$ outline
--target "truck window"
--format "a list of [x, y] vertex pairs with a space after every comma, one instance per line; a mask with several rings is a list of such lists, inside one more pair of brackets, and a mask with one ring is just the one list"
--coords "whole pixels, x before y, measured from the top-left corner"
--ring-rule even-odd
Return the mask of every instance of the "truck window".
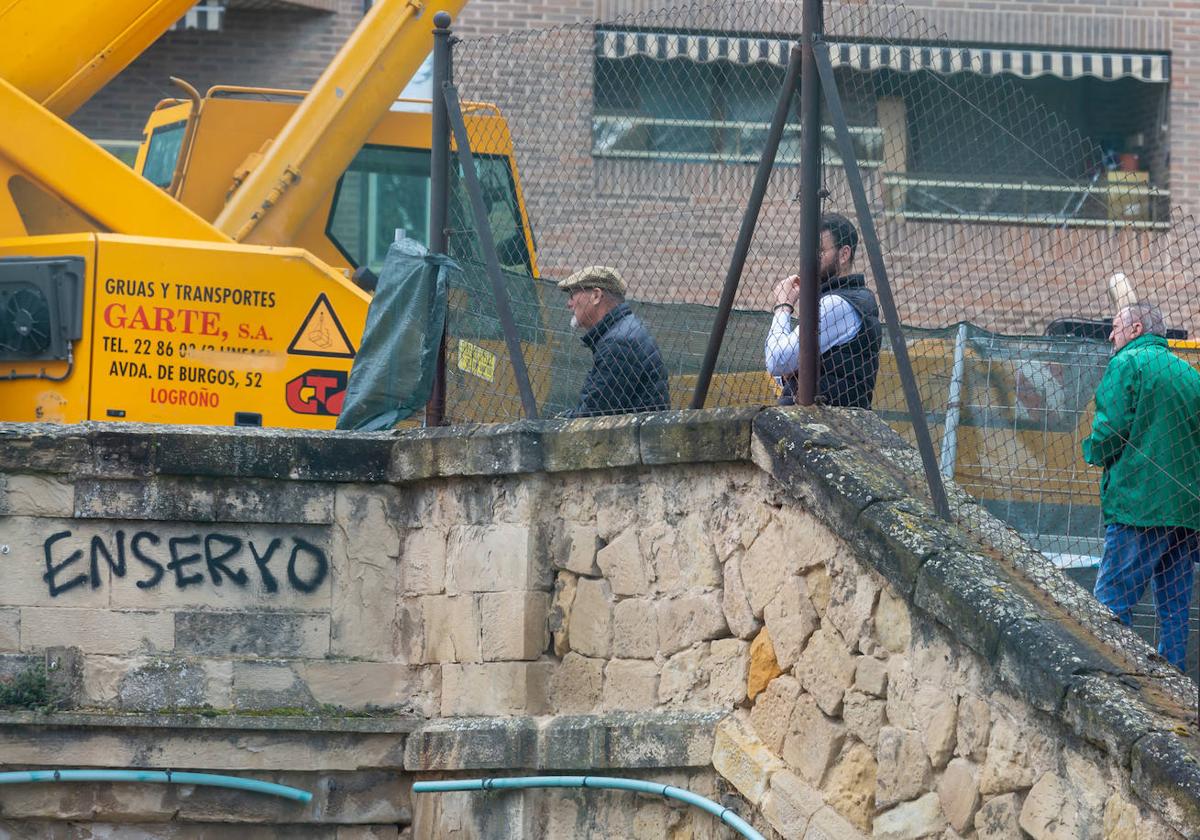
[[152, 183], [162, 188], [168, 187], [173, 178], [185, 132], [186, 120], [157, 127], [151, 135], [142, 172], [143, 176]]
[[[398, 231], [428, 246], [429, 182], [429, 150], [369, 145], [360, 150], [338, 183], [326, 231], [331, 241], [354, 267], [365, 265], [377, 274]], [[506, 157], [478, 155], [476, 159], [500, 259], [506, 268], [526, 274], [532, 273], [515, 187]], [[451, 171], [451, 202], [449, 226], [457, 230], [470, 226], [470, 208], [456, 159]], [[469, 233], [451, 237], [451, 256], [470, 259], [481, 259]]]

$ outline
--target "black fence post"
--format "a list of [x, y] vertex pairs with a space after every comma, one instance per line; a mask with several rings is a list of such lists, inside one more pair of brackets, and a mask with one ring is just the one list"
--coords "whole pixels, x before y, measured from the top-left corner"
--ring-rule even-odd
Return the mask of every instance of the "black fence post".
[[818, 317], [818, 260], [821, 175], [820, 139], [821, 89], [815, 58], [815, 44], [823, 33], [822, 0], [804, 0], [802, 9], [801, 64], [801, 152], [799, 273], [801, 285], [796, 311], [798, 323], [799, 363], [795, 402], [799, 405], [813, 405], [816, 394], [819, 360]]
[[711, 333], [690, 407], [694, 409], [703, 408], [722, 345], [732, 307], [740, 282], [780, 143], [795, 94], [800, 73], [801, 53], [798, 47], [792, 46], [784, 82], [756, 173], [747, 207], [745, 211], [723, 288], [714, 325]]
[[456, 143], [458, 157], [465, 187], [469, 197], [480, 248], [484, 261], [514, 372], [516, 382], [526, 418], [538, 419], [538, 412], [502, 273], [486, 205], [476, 169], [456, 87], [448, 81], [443, 88], [445, 106]]
[[[448, 213], [450, 132], [445, 102], [440, 93], [444, 85], [452, 81], [452, 67], [451, 14], [440, 10], [434, 17], [434, 34], [431, 109], [430, 199], [428, 233], [428, 248], [431, 253], [444, 254], [448, 251], [447, 217]], [[447, 353], [445, 324], [443, 324], [431, 396], [426, 408], [425, 426], [439, 426], [445, 422], [447, 389], [446, 370]]]
[[854, 204], [863, 241], [866, 247], [906, 399], [913, 430], [935, 510], [945, 521], [953, 521], [932, 444], [929, 429], [901, 327], [882, 252], [874, 224], [849, 130], [836, 86], [828, 51], [822, 42], [822, 49], [816, 52], [816, 61], [845, 173]]

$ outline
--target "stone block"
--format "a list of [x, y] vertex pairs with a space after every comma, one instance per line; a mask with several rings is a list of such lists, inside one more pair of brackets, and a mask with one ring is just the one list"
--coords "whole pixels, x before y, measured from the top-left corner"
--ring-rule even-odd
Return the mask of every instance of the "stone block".
[[1174, 828], [1186, 836], [1200, 825], [1200, 764], [1196, 757], [1196, 747], [1186, 743], [1175, 733], [1160, 732], [1148, 735], [1137, 742], [1132, 751], [1132, 791], [1157, 812]]
[[881, 814], [875, 819], [872, 837], [881, 840], [921, 840], [925, 838], [940, 838], [946, 827], [946, 821], [942, 813], [939, 799], [937, 793], [929, 793], [913, 801], [905, 802]]
[[855, 659], [855, 677], [854, 688], [858, 691], [879, 698], [885, 698], [887, 691], [887, 666], [884, 661], [868, 656], [861, 656]]
[[328, 656], [330, 648], [330, 615], [278, 612], [236, 612], [181, 611], [164, 616], [174, 616], [175, 649], [181, 653], [221, 657], [227, 656], [294, 657], [318, 659]]
[[409, 735], [405, 743], [404, 758], [405, 770], [412, 772], [482, 770], [510, 770], [515, 767], [537, 767], [538, 729], [535, 721], [528, 717], [510, 718], [484, 718], [432, 721], [423, 725]]
[[1021, 799], [1016, 793], [1007, 793], [990, 799], [982, 804], [974, 819], [974, 826], [979, 840], [1008, 840], [1022, 836], [1019, 820], [1021, 808]]
[[813, 698], [807, 694], [802, 694], [797, 698], [790, 722], [789, 730], [784, 740], [782, 756], [785, 762], [812, 786], [819, 787], [841, 752], [846, 736], [846, 728], [842, 722], [825, 716]]
[[550, 597], [546, 592], [506, 592], [502, 593], [486, 593], [479, 596], [482, 642], [482, 653], [484, 661], [535, 660], [549, 647], [548, 620]]
[[747, 685], [747, 697], [752, 701], [774, 679], [782, 673], [777, 660], [769, 633], [764, 627], [755, 637], [750, 646]]
[[343, 487], [338, 490], [335, 502], [336, 524], [332, 549], [333, 576], [336, 583], [332, 594], [330, 643], [327, 651], [336, 655], [381, 660], [393, 659], [395, 653], [394, 643], [397, 627], [397, 607], [402, 589], [401, 580], [412, 561], [407, 557], [401, 562], [401, 537], [395, 524], [401, 504], [392, 493], [372, 488]]
[[1005, 631], [1013, 624], [1029, 620], [1033, 605], [1022, 595], [997, 562], [990, 558], [960, 548], [947, 550], [929, 558], [921, 568], [913, 598], [913, 604], [952, 632], [958, 640], [987, 660], [994, 659]]
[[823, 789], [825, 802], [863, 832], [870, 830], [875, 809], [874, 797], [876, 785], [877, 764], [871, 749], [860, 743], [853, 743], [828, 773]]
[[518, 591], [538, 588], [542, 575], [535, 562], [530, 531], [526, 525], [507, 523], [497, 523], [488, 525], [454, 526], [450, 532], [447, 553], [447, 592], [454, 594], [490, 591]]
[[584, 655], [606, 659], [611, 655], [613, 631], [613, 610], [611, 590], [607, 581], [580, 577], [568, 627], [568, 641], [571, 649]]
[[756, 617], [761, 617], [766, 607], [775, 597], [781, 586], [800, 572], [799, 554], [812, 550], [812, 546], [796, 545], [788, 542], [788, 533], [778, 519], [773, 519], [757, 537], [744, 554], [741, 563], [742, 580], [751, 609]]
[[789, 771], [781, 770], [771, 775], [769, 788], [762, 801], [761, 810], [763, 816], [775, 831], [787, 838], [802, 838], [811, 819], [825, 804], [820, 793]]
[[973, 825], [980, 803], [979, 785], [980, 769], [978, 765], [964, 758], [957, 758], [950, 761], [938, 782], [937, 793], [940, 799], [943, 813], [955, 831], [963, 834], [970, 830]]
[[957, 703], [953, 695], [934, 689], [919, 691], [917, 695], [919, 706], [916, 711], [917, 717], [923, 722], [922, 731], [926, 748], [931, 764], [935, 770], [943, 769], [953, 754], [956, 743]]
[[172, 650], [174, 646], [174, 626], [170, 613], [61, 608], [55, 607], [23, 607], [21, 611], [21, 644], [25, 651], [43, 650], [50, 647], [76, 646], [85, 653], [108, 654], [152, 653]]
[[20, 651], [20, 608], [0, 608], [0, 654]]
[[439, 594], [445, 591], [446, 581], [448, 533], [439, 528], [430, 526], [418, 528], [408, 531], [400, 551], [399, 574], [401, 592], [407, 594]]
[[605, 543], [615, 539], [632, 524], [646, 525], [664, 524], [646, 516], [640, 505], [641, 488], [638, 483], [612, 480], [595, 489], [595, 518], [598, 539]]
[[441, 715], [448, 716], [541, 714], [549, 710], [550, 663], [536, 662], [496, 662], [477, 664], [447, 664], [442, 666]]
[[985, 700], [973, 694], [969, 694], [962, 697], [959, 702], [956, 723], [956, 739], [955, 754], [967, 758], [977, 763], [985, 759], [991, 721], [990, 708]]
[[642, 464], [703, 463], [745, 460], [749, 458], [749, 447], [753, 419], [759, 410], [757, 407], [724, 407], [702, 411], [682, 411], [662, 412], [648, 415], [640, 426], [640, 447]]
[[595, 561], [610, 585], [614, 594], [624, 596], [646, 595], [650, 592], [654, 574], [642, 554], [636, 529], [628, 528], [596, 553]]
[[[49, 603], [70, 607], [107, 609], [110, 605], [109, 570], [103, 559], [98, 562], [96, 586], [91, 586], [89, 551], [91, 538], [97, 535], [94, 530], [68, 519], [55, 519], [15, 516], [3, 518], [4, 526], [0, 544], [9, 546], [9, 553], [0, 557], [5, 576], [3, 594], [4, 606], [43, 606]], [[52, 567], [53, 589], [46, 577]]]
[[709, 655], [703, 666], [708, 674], [708, 685], [709, 703], [718, 708], [730, 708], [741, 704], [747, 695], [747, 681], [750, 657], [750, 644], [740, 639], [720, 639], [712, 642], [709, 646]]
[[932, 775], [930, 764], [920, 733], [888, 725], [880, 730], [877, 750], [878, 762], [878, 783], [876, 793], [876, 804], [882, 809], [897, 803], [914, 799], [930, 790]]
[[71, 517], [74, 511], [75, 488], [73, 483], [53, 476], [12, 473], [0, 480], [0, 515], [8, 516]]
[[560, 572], [555, 578], [551, 604], [548, 620], [548, 628], [552, 636], [554, 653], [561, 658], [570, 650], [568, 632], [570, 616], [577, 590], [578, 579], [574, 574]]
[[141, 661], [126, 670], [120, 677], [116, 687], [116, 706], [125, 711], [160, 711], [181, 708], [194, 708], [209, 705], [218, 708], [226, 708], [232, 705], [232, 669], [229, 663], [208, 663], [163, 659], [150, 659]]
[[985, 796], [1022, 790], [1031, 786], [1036, 778], [1034, 768], [1030, 766], [1028, 735], [1016, 722], [1005, 716], [998, 716], [993, 720], [986, 754], [981, 774], [980, 791]]
[[732, 633], [740, 638], [748, 640], [752, 639], [762, 626], [762, 622], [756, 617], [748, 599], [741, 572], [742, 556], [740, 552], [735, 554], [726, 561], [723, 568], [722, 608], [728, 625]]
[[838, 635], [836, 630], [823, 626], [813, 634], [798, 661], [794, 672], [804, 688], [811, 694], [824, 712], [830, 715], [840, 714], [845, 691], [853, 684], [856, 666], [854, 658]]
[[608, 663], [605, 669], [603, 696], [604, 709], [616, 711], [641, 711], [654, 708], [658, 704], [659, 670], [655, 662], [638, 660], [620, 660], [614, 659]]
[[825, 617], [831, 597], [831, 581], [828, 569], [824, 566], [819, 566], [804, 573], [810, 599], [819, 616]]
[[802, 690], [798, 681], [789, 675], [781, 675], [772, 680], [764, 692], [757, 697], [750, 713], [750, 722], [753, 729], [760, 739], [777, 755], [782, 754], [784, 740], [790, 729], [791, 717], [798, 698]]
[[1020, 827], [1036, 840], [1066, 840], [1072, 838], [1099, 836], [1102, 827], [1103, 814], [1098, 806], [1104, 801], [1088, 803], [1088, 798], [1080, 796], [1080, 788], [1050, 772], [1042, 774], [1034, 784], [1027, 795], [1021, 808], [1019, 822]]
[[81, 477], [75, 484], [73, 516], [78, 519], [100, 519], [234, 523], [287, 523], [328, 525], [334, 521], [334, 487], [322, 483], [246, 478], [233, 482], [225, 478], [196, 475], [168, 476], [160, 475], [148, 478], [124, 479]]
[[639, 426], [650, 415], [638, 414], [627, 414], [567, 420], [542, 420], [540, 440], [544, 457], [542, 466], [546, 472], [571, 472], [581, 470], [636, 466], [640, 464]]
[[879, 732], [887, 722], [886, 705], [884, 700], [853, 690], [847, 692], [845, 696], [842, 717], [850, 733], [873, 750], [877, 747]]
[[540, 740], [538, 765], [541, 769], [591, 772], [597, 769], [625, 769], [640, 768], [656, 770], [666, 767], [691, 767], [708, 769], [713, 755], [715, 726], [722, 715], [713, 713], [652, 712], [648, 713], [613, 713], [601, 715], [558, 715], [543, 722]]
[[621, 658], [653, 659], [659, 650], [656, 612], [654, 602], [648, 599], [627, 598], [616, 603], [613, 610], [613, 656]]
[[370, 662], [325, 660], [296, 663], [295, 668], [299, 676], [316, 703], [356, 711], [380, 709], [399, 711], [429, 717], [436, 715], [439, 708], [439, 675], [438, 670], [427, 666], [408, 666], [387, 662]]
[[421, 614], [424, 625], [424, 644], [420, 661], [424, 664], [460, 662], [482, 662], [481, 629], [478, 606], [475, 595], [426, 595], [420, 599]]
[[232, 671], [232, 689], [234, 703], [239, 710], [314, 709], [319, 705], [293, 666], [286, 662], [265, 661], [234, 661]]
[[717, 589], [722, 585], [723, 572], [713, 539], [710, 527], [705, 517], [695, 513], [689, 513], [676, 525], [674, 544], [667, 560], [660, 551], [656, 565], [657, 587], [660, 592], [679, 592], [698, 589]]
[[825, 806], [816, 812], [809, 822], [808, 827], [802, 840], [864, 840], [864, 835], [831, 807]]
[[683, 705], [701, 700], [701, 689], [706, 675], [702, 667], [708, 650], [708, 644], [699, 644], [674, 654], [663, 664], [658, 686], [658, 698], [660, 703], [671, 705]]
[[555, 566], [581, 575], [598, 577], [601, 573], [596, 561], [600, 543], [597, 527], [590, 523], [566, 523], [562, 527], [553, 560]]
[[875, 637], [884, 648], [893, 653], [906, 653], [911, 643], [911, 616], [904, 600], [896, 596], [885, 587], [880, 593], [873, 617], [873, 630]]
[[[874, 607], [881, 588], [869, 572], [854, 572], [857, 562], [841, 569], [836, 579], [836, 585], [832, 587], [825, 618], [839, 633], [853, 651], [858, 651], [871, 634]], [[843, 550], [839, 555], [847, 555], [847, 550]]]
[[754, 806], [760, 805], [765, 794], [772, 774], [787, 769], [783, 764], [752, 731], [745, 723], [735, 717], [728, 717], [718, 725], [715, 735], [712, 756], [712, 767], [728, 781]]
[[565, 714], [575, 714], [593, 712], [599, 705], [602, 697], [605, 661], [601, 659], [589, 658], [572, 651], [566, 654], [551, 680], [552, 706], [556, 713]]
[[775, 596], [765, 608], [763, 614], [765, 624], [770, 633], [776, 656], [781, 670], [788, 671], [797, 662], [809, 638], [819, 625], [820, 620], [808, 597], [807, 585], [803, 577], [793, 576], [781, 585]]
[[720, 605], [720, 594], [715, 591], [696, 595], [687, 595], [667, 600], [661, 600], [656, 603], [656, 613], [660, 652], [669, 655], [698, 642], [720, 638], [729, 632]]

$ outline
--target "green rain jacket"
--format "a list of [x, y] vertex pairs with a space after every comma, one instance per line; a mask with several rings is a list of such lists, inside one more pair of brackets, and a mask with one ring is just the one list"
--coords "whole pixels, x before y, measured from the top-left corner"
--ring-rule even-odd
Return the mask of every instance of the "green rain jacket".
[[1165, 337], [1143, 334], [1127, 344], [1112, 356], [1095, 395], [1096, 410], [1091, 433], [1082, 443], [1082, 454], [1087, 463], [1104, 468], [1100, 494], [1104, 523], [1138, 526], [1179, 526], [1200, 530], [1200, 373], [1170, 351]]

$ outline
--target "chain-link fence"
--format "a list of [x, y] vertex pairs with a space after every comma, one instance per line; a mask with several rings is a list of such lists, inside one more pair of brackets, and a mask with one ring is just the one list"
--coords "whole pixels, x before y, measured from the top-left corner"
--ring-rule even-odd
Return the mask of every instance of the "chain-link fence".
[[[1199, 252], [1192, 219], [1171, 211], [1166, 118], [1170, 68], [1166, 56], [958, 45], [900, 6], [826, 3], [822, 43], [848, 131], [839, 145], [827, 98], [821, 133], [822, 213], [843, 215], [821, 229], [818, 395], [831, 404], [851, 404], [866, 392], [871, 407], [909, 439], [912, 429], [885, 312], [877, 307], [879, 283], [840, 149], [852, 148], [942, 474], [950, 476], [1088, 588], [1100, 572], [1100, 599], [1155, 640], [1168, 628], [1164, 654], [1178, 664], [1178, 608], [1189, 602], [1200, 510], [1200, 376], [1192, 374], [1200, 298], [1188, 289]], [[534, 395], [543, 416], [577, 410], [595, 360], [612, 351], [626, 373], [656, 351], [628, 338], [640, 334], [610, 290], [586, 282], [567, 292], [554, 284], [587, 265], [610, 265], [623, 276], [629, 308], [655, 342], [672, 407], [689, 404], [793, 45], [799, 40], [801, 5], [750, 1], [462, 41], [455, 49], [455, 75]], [[768, 404], [789, 395], [800, 346], [795, 323], [801, 146], [797, 107], [790, 108], [706, 404]], [[516, 419], [522, 409], [467, 202], [454, 178], [449, 249], [465, 270], [462, 284], [450, 292], [446, 418], [451, 422]], [[1121, 311], [1114, 360], [1108, 340], [1114, 313], [1139, 299], [1159, 306]], [[623, 380], [618, 374], [611, 407], [621, 411]]]

